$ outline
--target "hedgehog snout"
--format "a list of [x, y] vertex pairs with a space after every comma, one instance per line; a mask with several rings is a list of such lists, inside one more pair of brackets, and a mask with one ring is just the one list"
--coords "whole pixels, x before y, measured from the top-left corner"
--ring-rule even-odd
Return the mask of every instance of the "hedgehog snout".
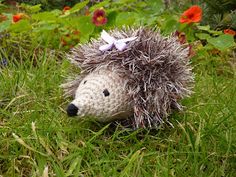
[[72, 103], [68, 105], [67, 110], [67, 115], [71, 117], [76, 116], [78, 112], [79, 108]]

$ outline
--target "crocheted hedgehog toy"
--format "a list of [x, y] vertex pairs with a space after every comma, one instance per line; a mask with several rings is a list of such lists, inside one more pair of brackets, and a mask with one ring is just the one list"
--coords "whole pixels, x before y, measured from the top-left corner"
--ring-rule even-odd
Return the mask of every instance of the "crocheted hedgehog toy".
[[189, 95], [193, 84], [193, 76], [188, 58], [189, 48], [180, 44], [177, 38], [173, 36], [167, 37], [163, 37], [159, 32], [143, 27], [140, 28], [125, 28], [121, 30], [116, 29], [109, 32], [103, 31], [100, 38], [96, 40], [94, 39], [89, 43], [80, 45], [72, 50], [68, 57], [70, 61], [81, 69], [81, 74], [76, 78], [69, 81], [63, 85], [66, 96], [73, 96], [74, 100], [68, 105], [67, 112], [69, 116], [80, 116], [78, 117], [91, 116], [101, 122], [109, 122], [114, 121], [129, 120], [129, 124], [135, 128], [146, 127], [155, 127], [161, 123], [168, 121], [168, 116], [173, 109], [182, 109], [179, 100]]

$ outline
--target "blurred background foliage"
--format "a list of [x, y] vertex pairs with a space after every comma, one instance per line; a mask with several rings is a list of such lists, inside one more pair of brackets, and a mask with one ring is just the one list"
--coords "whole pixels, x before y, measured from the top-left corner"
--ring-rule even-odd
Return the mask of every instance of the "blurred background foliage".
[[[143, 25], [160, 29], [163, 35], [177, 34], [178, 40], [189, 44], [193, 50], [197, 50], [199, 54], [206, 51], [216, 50], [220, 52], [226, 52], [227, 50], [235, 48], [235, 35], [225, 35], [223, 30], [230, 30], [234, 33], [236, 29], [236, 4], [235, 0], [183, 0], [179, 1], [161, 0], [112, 0], [96, 1], [88, 0], [84, 1], [68, 0], [38, 0], [26, 1], [20, 0], [16, 1], [10, 0], [0, 0], [0, 39], [1, 51], [5, 51], [10, 56], [18, 57], [19, 47], [27, 49], [29, 47], [39, 48], [44, 47], [56, 50], [67, 51], [80, 43], [86, 42], [92, 37], [97, 37], [103, 29], [108, 30], [115, 27], [119, 28], [125, 25], [132, 26], [138, 26]], [[188, 24], [180, 23], [179, 20], [182, 13], [193, 5], [197, 5], [202, 9], [203, 13], [202, 20], [198, 23]], [[97, 18], [94, 11], [102, 11], [103, 16]], [[105, 20], [105, 24], [100, 24], [99, 19]], [[99, 20], [96, 23], [96, 18]]]
[[[176, 11], [181, 11], [194, 4], [198, 4], [199, 5], [203, 8], [204, 12], [202, 23], [203, 24], [209, 24], [213, 29], [230, 27], [231, 28], [236, 29], [236, 1], [234, 0], [183, 0], [179, 1], [163, 0], [163, 4], [165, 5], [165, 9], [168, 10], [174, 9]], [[31, 5], [34, 5], [41, 4], [41, 6], [42, 10], [63, 9], [63, 7], [68, 6], [72, 7], [73, 6], [77, 3], [82, 2], [84, 1], [72, 0], [15, 0], [17, 1], [11, 0], [1, 0], [3, 4], [8, 4], [12, 5], [24, 3]], [[97, 3], [102, 2], [104, 1], [100, 0], [90, 0], [88, 4], [88, 6], [92, 6]], [[132, 1], [122, 1], [125, 3], [132, 3]], [[139, 3], [143, 1], [139, 0], [135, 1]], [[160, 4], [159, 0], [157, 0], [157, 3]], [[124, 4], [125, 7], [129, 4]]]

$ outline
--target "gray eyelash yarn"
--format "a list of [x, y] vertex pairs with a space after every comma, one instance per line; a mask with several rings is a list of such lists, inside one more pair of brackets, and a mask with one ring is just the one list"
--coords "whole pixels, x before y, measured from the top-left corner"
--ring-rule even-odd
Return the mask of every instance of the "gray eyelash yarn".
[[134, 41], [129, 42], [127, 48], [122, 51], [118, 51], [115, 47], [108, 51], [102, 52], [98, 48], [106, 43], [102, 38], [94, 39], [89, 43], [81, 45], [73, 49], [68, 56], [69, 60], [81, 69], [81, 75], [74, 79], [63, 85], [66, 94], [70, 96], [74, 96], [77, 88], [82, 80], [90, 73], [104, 69], [114, 71], [121, 77], [127, 80], [125, 87], [127, 91], [128, 97], [132, 100], [133, 110], [132, 116], [130, 116], [131, 124], [136, 128], [156, 127], [162, 123], [168, 121], [168, 116], [174, 108], [181, 110], [182, 106], [180, 105], [179, 100], [190, 95], [194, 80], [188, 58], [189, 48], [180, 44], [177, 38], [173, 36], [163, 37], [159, 32], [143, 27], [138, 28], [124, 28], [120, 30], [116, 29], [108, 32], [109, 34], [117, 39], [127, 38], [133, 36], [138, 38]]

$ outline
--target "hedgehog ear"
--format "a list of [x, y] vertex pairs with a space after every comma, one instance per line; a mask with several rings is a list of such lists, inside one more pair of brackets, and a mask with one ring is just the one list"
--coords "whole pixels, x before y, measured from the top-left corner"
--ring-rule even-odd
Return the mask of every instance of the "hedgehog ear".
[[80, 83], [83, 79], [84, 77], [80, 75], [81, 76], [76, 77], [75, 79], [69, 78], [66, 83], [65, 83], [60, 86], [64, 91], [64, 96], [69, 97], [75, 97], [75, 94], [78, 87]]

